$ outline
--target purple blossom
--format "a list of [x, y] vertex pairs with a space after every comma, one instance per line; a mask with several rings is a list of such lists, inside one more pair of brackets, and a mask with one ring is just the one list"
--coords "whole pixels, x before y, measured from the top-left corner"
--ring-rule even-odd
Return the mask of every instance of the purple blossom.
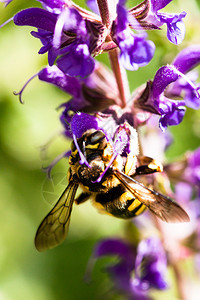
[[[151, 88], [151, 92], [150, 101], [154, 107], [158, 112], [161, 116], [159, 123], [160, 127], [164, 132], [168, 125], [178, 125], [182, 120], [184, 116], [185, 112], [185, 101], [172, 100], [168, 98], [163, 94], [167, 86], [171, 83], [178, 80], [182, 75], [177, 69], [172, 66], [162, 66], [157, 72], [154, 78]], [[192, 84], [191, 89], [192, 87], [195, 91], [198, 96], [196, 89]]]
[[110, 275], [114, 284], [116, 289], [128, 295], [128, 299], [142, 299], [140, 300], [150, 299], [148, 292], [150, 288], [162, 289], [166, 289], [167, 285], [165, 279], [167, 263], [165, 254], [160, 241], [156, 238], [150, 238], [140, 242], [137, 249], [129, 244], [119, 239], [110, 239], [99, 242], [95, 247], [92, 259], [97, 259], [104, 256], [118, 256], [118, 261], [112, 265], [107, 266], [106, 270]]
[[179, 14], [171, 14], [158, 12], [173, 0], [160, 0], [162, 1], [156, 0], [149, 0], [149, 7], [150, 9], [147, 16], [144, 20], [153, 24], [158, 27], [160, 27], [164, 24], [168, 25], [167, 26], [167, 37], [169, 41], [175, 44], [179, 44], [183, 41], [185, 34], [185, 28], [184, 24], [182, 20], [186, 15], [186, 11]]
[[[159, 115], [161, 116], [159, 122], [160, 128], [164, 131], [166, 130], [167, 126], [172, 125], [178, 125], [182, 120], [184, 116], [186, 108], [185, 109], [186, 101], [184, 100], [174, 100], [167, 97], [171, 97], [170, 88], [168, 92], [168, 86], [172, 83], [176, 82], [181, 79], [182, 79], [186, 82], [187, 86], [194, 95], [195, 93], [195, 97], [199, 99], [199, 95], [198, 91], [199, 87], [194, 85], [194, 83], [173, 65], [169, 65], [165, 66], [162, 66], [156, 73], [152, 83], [148, 82], [146, 89], [144, 93], [145, 97], [141, 97], [136, 103], [140, 108]], [[185, 57], [185, 58], [187, 62], [187, 57]]]
[[[84, 77], [89, 75], [93, 70], [95, 65], [89, 49], [90, 40], [90, 36], [88, 33], [85, 22], [77, 10], [73, 8], [66, 8], [62, 10], [60, 14], [58, 14], [38, 8], [30, 8], [17, 13], [14, 17], [14, 24], [21, 26], [27, 25], [36, 27], [39, 31], [35, 32], [31, 32], [33, 36], [40, 39], [43, 45], [39, 52], [40, 55], [48, 51], [48, 58], [50, 67], [55, 61], [57, 57], [57, 66], [67, 75]], [[42, 1], [56, 6], [62, 7], [62, 2], [57, 1], [53, 4], [48, 1]]]
[[106, 267], [106, 270], [111, 277], [113, 283], [116, 289], [128, 295], [128, 299], [135, 299], [134, 297], [138, 297], [136, 299], [143, 300], [147, 300], [151, 298], [149, 298], [146, 292], [137, 289], [134, 285], [132, 277], [132, 273], [134, 269], [135, 265], [135, 256], [136, 254], [134, 249], [127, 243], [119, 239], [107, 239], [109, 240], [104, 240], [98, 243], [95, 248], [92, 259], [97, 259], [104, 256], [118, 256], [118, 262], [112, 265]]
[[136, 70], [140, 67], [144, 66], [149, 63], [154, 54], [155, 48], [154, 42], [146, 40], [146, 34], [134, 34], [131, 30], [129, 26], [128, 13], [123, 5], [125, 1], [119, 1], [117, 8], [117, 18], [113, 27], [113, 37], [120, 49], [120, 60], [122, 64], [126, 69], [131, 70]]
[[165, 252], [159, 239], [155, 238], [148, 238], [148, 239], [141, 241], [138, 246], [136, 259], [135, 266], [135, 280], [140, 288], [143, 290], [146, 290], [150, 288], [154, 288], [162, 290], [167, 288], [167, 284], [165, 279], [167, 268], [167, 261]]

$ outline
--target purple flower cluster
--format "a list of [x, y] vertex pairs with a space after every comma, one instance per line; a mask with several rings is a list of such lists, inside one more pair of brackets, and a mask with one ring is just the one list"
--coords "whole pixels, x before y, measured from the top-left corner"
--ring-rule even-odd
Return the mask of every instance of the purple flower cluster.
[[[199, 85], [194, 82], [197, 76], [192, 76], [193, 68], [200, 63], [200, 46], [199, 45], [184, 49], [177, 57], [172, 64], [160, 68], [155, 75], [153, 81], [149, 81], [141, 94], [134, 101], [129, 110], [132, 112], [132, 116], [129, 115], [128, 122], [132, 125], [134, 117], [133, 112], [135, 108], [141, 111], [153, 114], [160, 115], [159, 126], [164, 131], [171, 125], [178, 125], [182, 120], [185, 114], [186, 106], [191, 108], [198, 109], [200, 105], [199, 92], [198, 93]], [[80, 80], [73, 77], [68, 76], [55, 67], [49, 67], [42, 70], [39, 74], [40, 79], [56, 85], [73, 96], [70, 101], [63, 105], [65, 108], [61, 118], [69, 121], [67, 115], [69, 111], [78, 112], [76, 111], [92, 112], [96, 112], [100, 111], [105, 112], [118, 104], [119, 99], [116, 89], [111, 88], [115, 86], [113, 76], [103, 67], [97, 65], [95, 70], [88, 78]], [[102, 83], [106, 86], [106, 90], [101, 89]], [[95, 103], [92, 103], [93, 97], [97, 97]], [[125, 112], [123, 117], [127, 117], [127, 112]], [[109, 80], [105, 79], [107, 73]], [[182, 100], [177, 100], [177, 97], [182, 98]], [[190, 71], [189, 76], [185, 75]], [[109, 96], [107, 91], [110, 91]]]
[[[148, 10], [147, 16], [142, 9], [138, 14], [145, 17], [138, 17], [137, 6], [130, 11], [125, 8], [125, 1], [120, 0], [117, 6], [116, 13], [117, 17], [113, 19], [110, 26], [106, 26], [101, 21], [100, 17], [96, 14], [84, 11], [78, 7], [70, 0], [50, 1], [45, 0], [40, 1], [45, 9], [33, 8], [26, 9], [18, 13], [14, 17], [14, 23], [19, 26], [32, 26], [38, 29], [30, 33], [35, 37], [40, 39], [43, 45], [39, 52], [41, 54], [48, 53], [48, 62], [51, 67], [55, 62], [61, 71], [70, 76], [78, 76], [84, 78], [93, 72], [94, 68], [94, 60], [92, 56], [95, 56], [103, 51], [109, 51], [119, 46], [120, 52], [120, 60], [123, 66], [129, 70], [137, 70], [139, 67], [147, 65], [154, 55], [155, 47], [152, 41], [146, 40], [146, 33], [135, 34], [130, 28], [142, 30], [145, 23], [145, 29], [158, 28], [166, 23], [168, 28], [167, 35], [168, 39], [175, 44], [179, 44], [183, 39], [185, 31], [182, 19], [186, 14], [185, 12], [173, 15], [157, 12], [167, 5], [171, 1], [145, 1], [146, 5], [145, 10]], [[94, 1], [90, 1], [89, 5], [92, 5]], [[137, 10], [137, 19], [135, 14]]]

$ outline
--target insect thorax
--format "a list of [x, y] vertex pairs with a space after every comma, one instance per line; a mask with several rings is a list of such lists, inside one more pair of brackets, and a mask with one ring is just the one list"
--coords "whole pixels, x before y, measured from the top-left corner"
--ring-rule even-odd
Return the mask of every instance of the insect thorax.
[[[105, 192], [109, 189], [118, 184], [118, 182], [110, 170], [107, 171], [100, 183], [96, 182], [100, 176], [104, 171], [111, 158], [113, 154], [113, 150], [112, 146], [108, 141], [104, 133], [100, 130], [94, 130], [92, 129], [85, 132], [81, 138], [77, 139], [78, 145], [86, 160], [90, 166], [89, 168], [85, 163], [80, 165], [80, 156], [79, 152], [75, 146], [73, 141], [71, 148], [72, 152], [69, 159], [69, 163], [71, 167], [71, 176], [77, 179], [81, 185], [82, 189], [87, 191], [94, 192]], [[114, 165], [119, 165], [118, 168], [122, 169], [123, 165], [122, 159], [120, 156], [114, 161]]]

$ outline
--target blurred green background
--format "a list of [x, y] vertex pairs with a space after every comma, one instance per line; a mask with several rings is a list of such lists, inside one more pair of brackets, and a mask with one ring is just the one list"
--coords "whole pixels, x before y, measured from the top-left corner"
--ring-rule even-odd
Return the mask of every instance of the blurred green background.
[[[1, 191], [0, 214], [0, 300], [50, 300], [101, 299], [109, 286], [107, 277], [101, 272], [106, 260], [101, 260], [94, 269], [91, 284], [86, 284], [83, 279], [89, 258], [95, 244], [100, 238], [123, 235], [124, 222], [107, 216], [100, 215], [89, 202], [79, 207], [74, 206], [68, 238], [61, 246], [44, 253], [38, 253], [34, 247], [34, 235], [40, 222], [52, 207], [53, 200], [55, 201], [64, 188], [63, 183], [59, 180], [54, 182], [52, 195], [44, 196], [44, 191], [51, 182], [47, 181], [46, 175], [41, 168], [48, 165], [55, 157], [69, 148], [69, 142], [57, 134], [62, 130], [59, 120], [59, 112], [55, 109], [69, 98], [66, 94], [54, 87], [35, 79], [28, 85], [23, 94], [24, 105], [20, 104], [17, 96], [13, 96], [13, 91], [19, 91], [23, 85], [31, 76], [39, 71], [47, 62], [46, 55], [40, 56], [36, 53], [40, 47], [40, 41], [32, 37], [29, 33], [31, 28], [17, 27], [12, 22], [0, 29], [0, 152], [0, 187]], [[200, 43], [199, 28], [200, 24], [199, 1], [174, 1], [167, 7], [166, 11], [180, 12], [184, 10], [189, 13], [185, 21], [187, 31], [185, 40], [179, 47], [169, 43], [165, 36], [165, 30], [158, 32], [152, 32], [148, 35], [155, 43], [157, 47], [155, 57], [148, 66], [138, 71], [136, 76], [134, 72], [128, 74], [132, 90], [147, 80], [152, 78], [159, 66], [171, 62], [176, 54], [183, 48], [193, 43]], [[167, 153], [169, 159], [176, 158], [188, 150], [193, 150], [200, 145], [200, 113], [189, 109], [181, 125], [171, 129], [175, 137], [175, 141]], [[6, 9], [0, 2], [0, 20], [1, 24], [22, 8], [41, 5], [36, 1], [30, 1], [14, 0]], [[64, 179], [68, 168], [68, 162], [64, 159], [54, 167], [52, 174], [57, 174]], [[58, 135], [50, 146], [45, 152], [40, 149], [53, 135]], [[106, 55], [103, 55], [97, 59], [108, 62]], [[139, 3], [139, 1], [129, 1], [130, 6]], [[81, 5], [85, 5], [84, 1], [79, 1]], [[163, 293], [161, 299], [166, 299]], [[170, 294], [170, 299], [176, 299]]]

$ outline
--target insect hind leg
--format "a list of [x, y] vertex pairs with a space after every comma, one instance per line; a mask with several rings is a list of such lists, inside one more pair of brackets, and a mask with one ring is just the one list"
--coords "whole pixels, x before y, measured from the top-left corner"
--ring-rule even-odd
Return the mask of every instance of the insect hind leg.
[[92, 194], [86, 193], [88, 192], [83, 192], [75, 199], [75, 203], [78, 205], [83, 203], [88, 200], [91, 195]]

